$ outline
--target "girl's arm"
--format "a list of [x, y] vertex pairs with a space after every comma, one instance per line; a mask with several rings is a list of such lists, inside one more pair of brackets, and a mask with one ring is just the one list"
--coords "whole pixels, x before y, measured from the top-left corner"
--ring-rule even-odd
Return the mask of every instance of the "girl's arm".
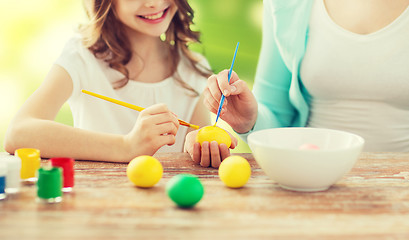
[[[72, 94], [73, 88], [72, 82], [68, 73], [60, 66], [54, 65], [42, 84], [24, 104], [12, 121], [7, 131], [5, 141], [5, 150], [12, 154], [18, 148], [28, 147], [39, 149], [43, 158], [58, 157], [71, 157], [75, 159], [121, 162], [129, 162], [133, 157], [143, 154], [152, 154], [162, 145], [174, 143], [174, 139], [178, 126], [177, 118], [170, 113], [165, 106], [156, 106], [153, 110], [147, 107], [137, 120], [141, 123], [137, 124], [129, 135], [119, 135], [102, 133], [84, 130], [65, 125], [54, 121], [55, 117], [62, 106]], [[153, 120], [153, 124], [161, 125], [161, 130], [171, 133], [154, 137], [156, 133], [149, 132], [153, 129], [146, 126], [148, 122]], [[143, 136], [151, 136], [150, 140], [146, 140]]]

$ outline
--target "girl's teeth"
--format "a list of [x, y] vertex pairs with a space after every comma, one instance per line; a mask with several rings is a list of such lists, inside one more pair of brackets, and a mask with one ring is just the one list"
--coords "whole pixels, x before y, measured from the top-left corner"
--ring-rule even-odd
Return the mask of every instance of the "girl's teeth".
[[141, 16], [144, 17], [142, 18], [153, 20], [158, 19], [163, 16], [163, 13], [165, 12], [161, 12], [159, 13], [158, 13], [154, 15]]

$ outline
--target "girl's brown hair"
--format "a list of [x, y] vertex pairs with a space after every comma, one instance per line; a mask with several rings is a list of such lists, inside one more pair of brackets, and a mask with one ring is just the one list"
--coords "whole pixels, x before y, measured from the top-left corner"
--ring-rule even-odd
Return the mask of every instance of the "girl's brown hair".
[[[114, 88], [120, 88], [126, 85], [129, 80], [129, 72], [125, 66], [131, 59], [132, 55], [131, 46], [125, 34], [124, 28], [121, 22], [116, 19], [113, 7], [114, 7], [113, 0], [84, 0], [85, 9], [90, 20], [89, 24], [81, 26], [80, 30], [83, 36], [83, 44], [98, 58], [102, 59], [109, 64], [109, 66], [125, 75], [125, 78], [119, 81], [115, 84]], [[193, 23], [194, 12], [186, 0], [174, 0], [178, 9], [170, 24], [169, 28], [165, 33], [166, 37], [164, 41], [169, 45], [171, 64], [171, 73], [180, 85], [198, 95], [197, 91], [184, 82], [177, 73], [177, 66], [180, 60], [180, 53], [186, 56], [194, 70], [204, 77], [210, 77], [211, 71], [203, 66], [199, 65], [199, 61], [188, 48], [188, 45], [192, 43], [200, 43], [199, 37], [200, 33], [190, 28]]]

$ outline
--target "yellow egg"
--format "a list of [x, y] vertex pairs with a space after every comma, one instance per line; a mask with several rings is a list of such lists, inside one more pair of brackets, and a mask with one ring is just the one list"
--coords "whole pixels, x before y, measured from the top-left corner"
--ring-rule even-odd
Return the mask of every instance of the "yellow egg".
[[230, 156], [223, 160], [221, 164], [218, 171], [219, 177], [224, 184], [229, 187], [234, 188], [239, 188], [245, 185], [249, 179], [251, 175], [251, 169], [250, 165], [246, 159], [240, 156], [233, 155], [235, 156]]
[[143, 155], [135, 158], [128, 164], [127, 169], [127, 176], [130, 181], [137, 186], [146, 188], [153, 187], [162, 178], [163, 170], [162, 164], [155, 158], [151, 156]]
[[223, 129], [216, 126], [208, 126], [201, 128], [198, 132], [196, 136], [196, 142], [198, 142], [201, 144], [206, 141], [210, 143], [211, 141], [215, 141], [219, 144], [223, 143], [228, 147], [230, 147], [231, 143], [231, 138], [229, 134]]

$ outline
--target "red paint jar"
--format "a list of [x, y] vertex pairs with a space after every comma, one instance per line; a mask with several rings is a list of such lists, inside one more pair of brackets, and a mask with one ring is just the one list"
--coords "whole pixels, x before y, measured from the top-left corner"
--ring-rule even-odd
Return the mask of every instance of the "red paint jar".
[[62, 191], [65, 192], [71, 192], [74, 185], [74, 159], [70, 158], [66, 158], [62, 157], [63, 158], [51, 158], [50, 161], [52, 166], [54, 167], [58, 167], [62, 168], [63, 176], [63, 186]]

